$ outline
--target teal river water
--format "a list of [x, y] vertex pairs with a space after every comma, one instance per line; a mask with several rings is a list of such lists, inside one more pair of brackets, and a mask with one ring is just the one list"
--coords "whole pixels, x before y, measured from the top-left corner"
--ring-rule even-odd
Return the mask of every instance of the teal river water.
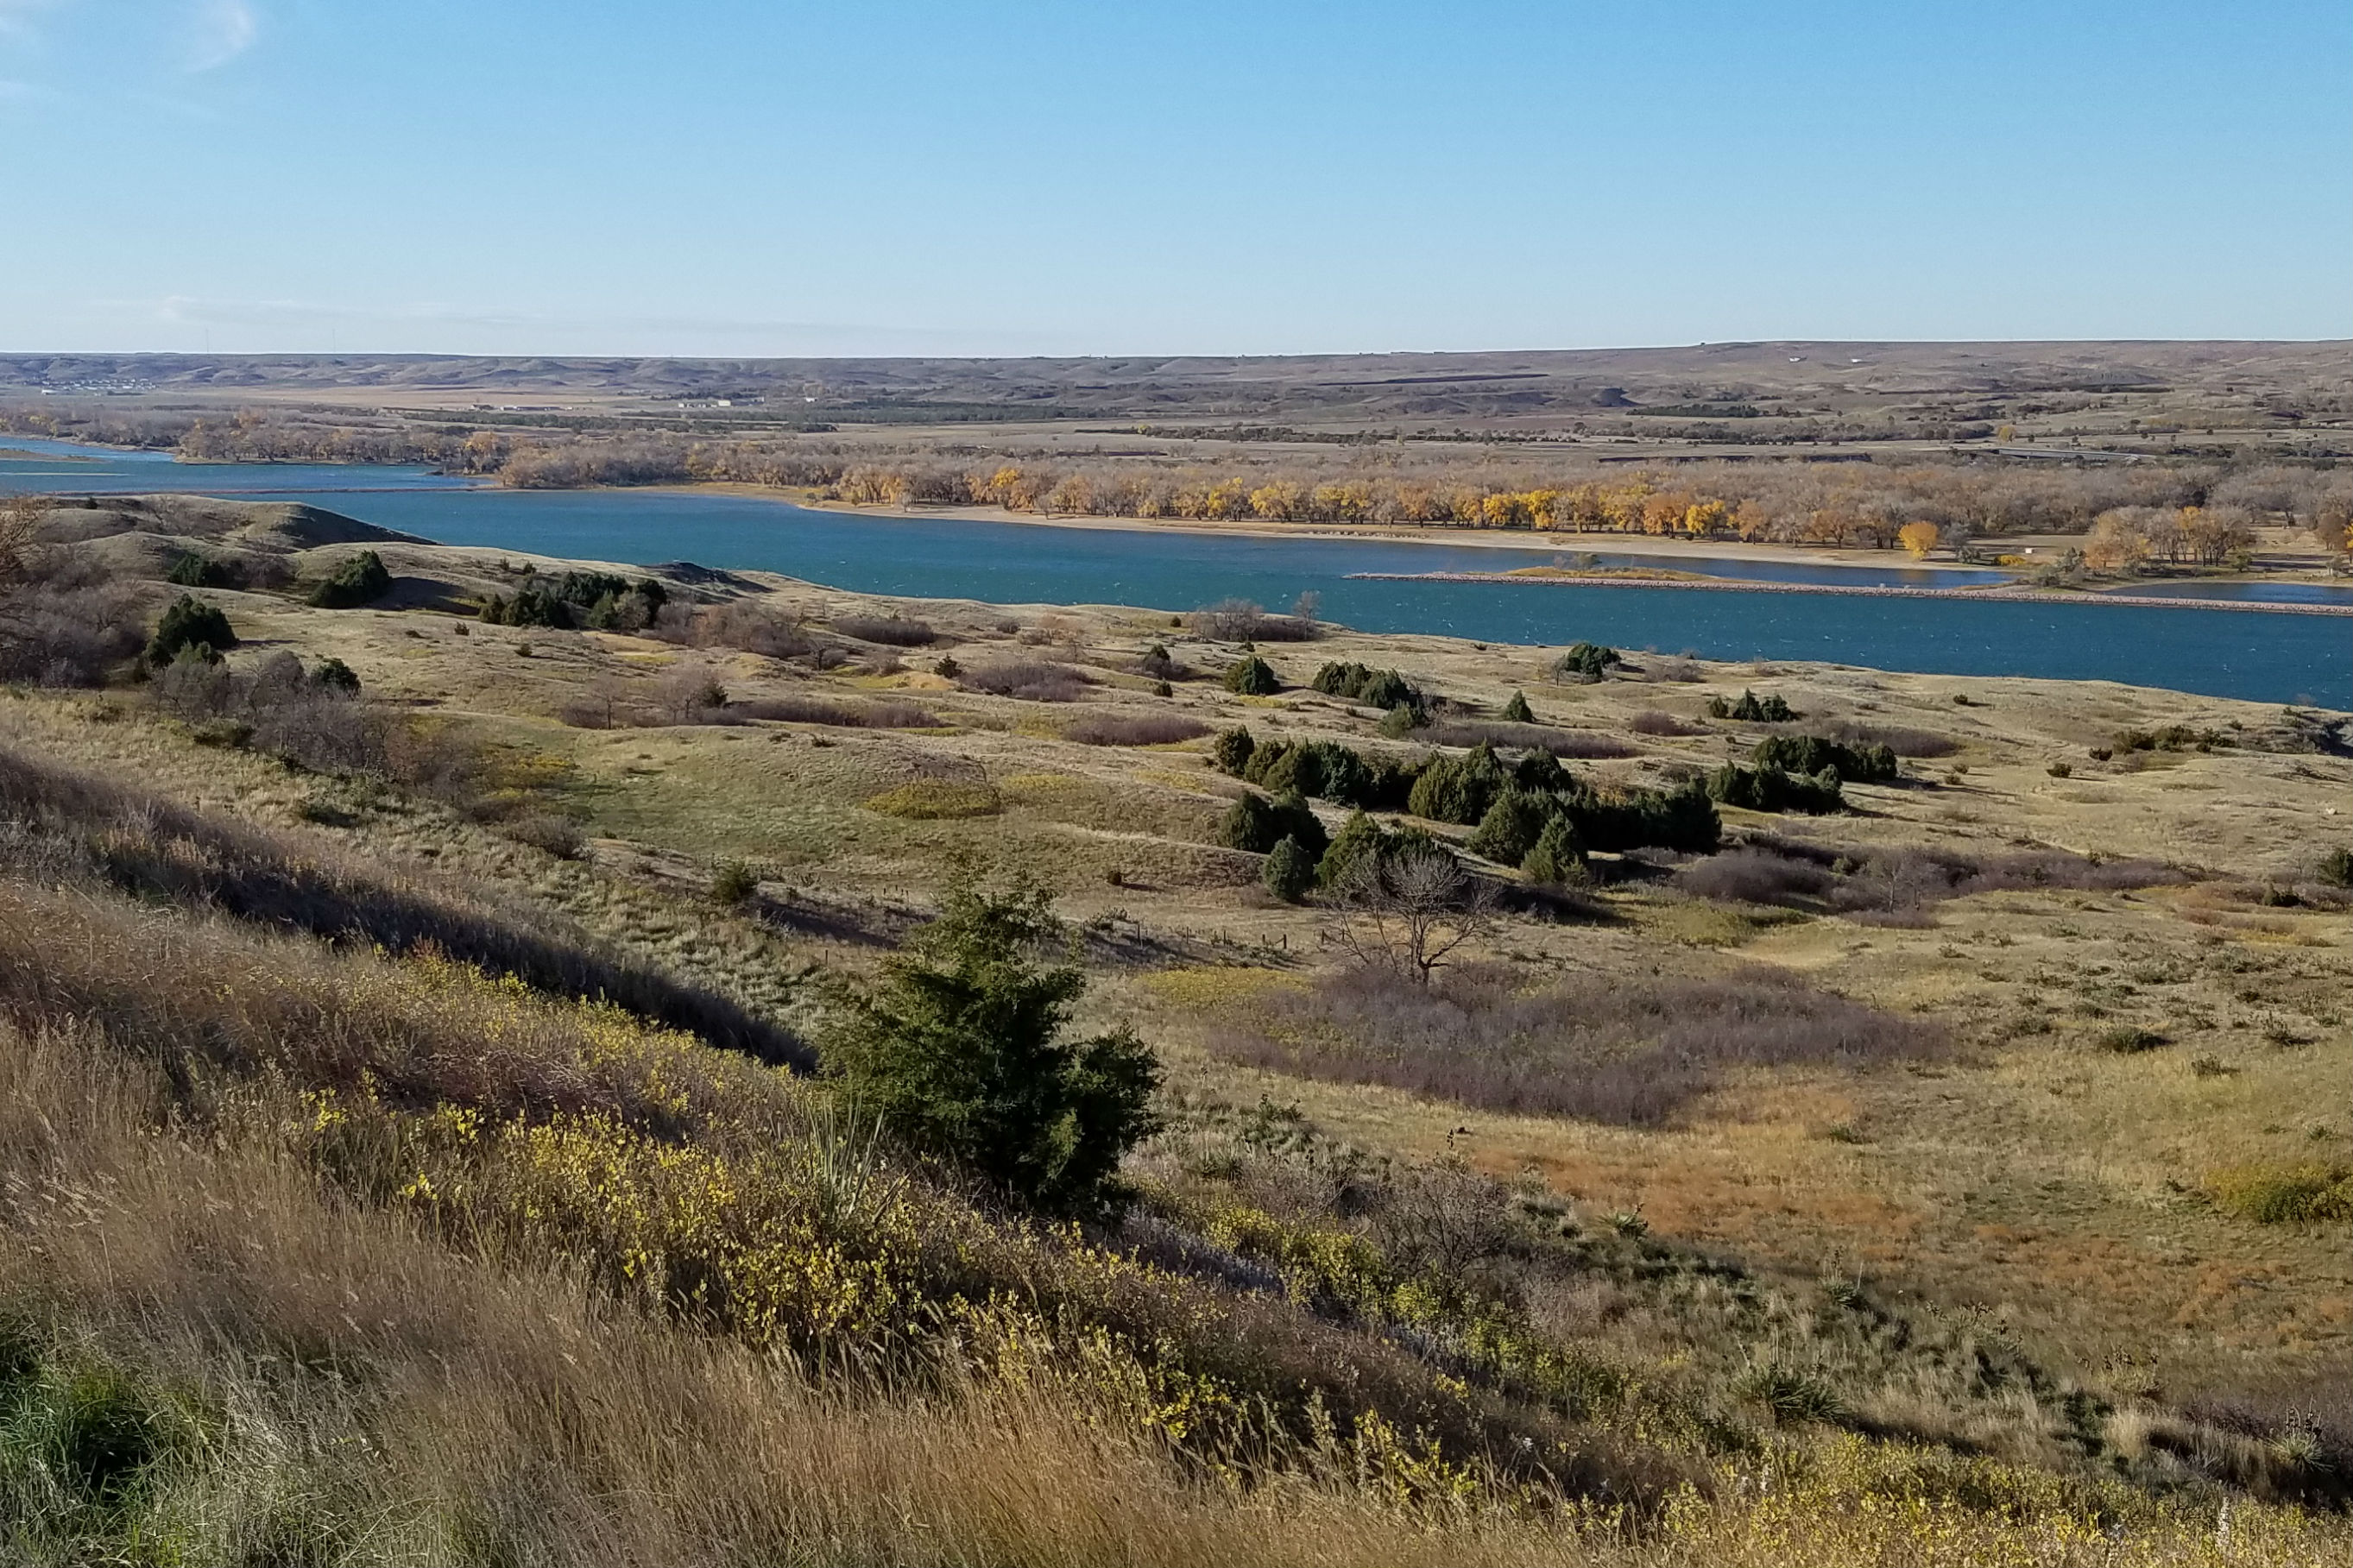
[[[1514, 551], [1408, 542], [1265, 539], [836, 513], [754, 497], [663, 491], [507, 491], [415, 469], [304, 465], [200, 465], [0, 435], [0, 447], [32, 455], [0, 458], [0, 491], [175, 491], [302, 500], [439, 542], [625, 563], [691, 561], [712, 567], [767, 570], [860, 592], [1018, 603], [1114, 604], [1181, 610], [1233, 595], [1282, 607], [1303, 591], [1319, 594], [1324, 616], [1366, 631], [1434, 633], [1499, 642], [1559, 645], [1579, 638], [1723, 658], [1803, 659], [1942, 673], [2112, 679], [2229, 697], [2353, 710], [2353, 618], [2204, 609], [1640, 588], [1356, 580], [1350, 574], [1497, 570], [1554, 559], [1556, 547]], [[1710, 574], [1757, 581], [1938, 586], [1995, 576], [1767, 563], [1710, 563]], [[2345, 600], [2333, 590], [2260, 588], [2266, 597]], [[1609, 563], [1641, 563], [1639, 553], [1606, 552]]]

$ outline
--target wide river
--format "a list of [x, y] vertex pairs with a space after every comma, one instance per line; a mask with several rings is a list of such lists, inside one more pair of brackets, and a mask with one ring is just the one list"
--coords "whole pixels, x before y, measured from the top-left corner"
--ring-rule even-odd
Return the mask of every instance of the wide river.
[[[180, 464], [161, 454], [130, 454], [0, 434], [0, 491], [190, 493], [301, 500], [439, 542], [621, 563], [695, 562], [708, 566], [766, 570], [860, 592], [1024, 604], [1113, 604], [1181, 610], [1232, 596], [1285, 608], [1303, 592], [1318, 594], [1324, 616], [1365, 631], [1440, 633], [1496, 642], [1558, 645], [1579, 639], [1722, 658], [1803, 659], [1939, 673], [2110, 679], [2221, 696], [2353, 710], [2353, 618], [2210, 609], [1630, 587], [1364, 580], [1354, 573], [1493, 572], [1556, 559], [1560, 546], [1512, 550], [1376, 541], [1286, 540], [843, 513], [748, 496], [678, 491], [510, 491], [409, 468]], [[1951, 587], [2000, 574], [1710, 561], [1708, 574], [1766, 582]], [[2278, 586], [2256, 590], [2265, 596], [2344, 602], [2340, 592]], [[1610, 551], [1606, 563], [1696, 568], [1704, 563]]]

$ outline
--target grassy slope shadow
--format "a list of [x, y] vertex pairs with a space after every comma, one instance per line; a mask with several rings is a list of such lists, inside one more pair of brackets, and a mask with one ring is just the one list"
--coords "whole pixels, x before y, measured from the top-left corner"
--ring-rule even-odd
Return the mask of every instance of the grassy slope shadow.
[[811, 1068], [814, 1053], [790, 1032], [717, 992], [693, 985], [542, 910], [491, 902], [452, 885], [363, 864], [325, 844], [196, 810], [13, 750], [0, 747], [0, 827], [56, 874], [88, 876], [140, 896], [208, 906], [244, 920], [402, 952], [425, 947], [554, 994], [611, 1003], [645, 1018], [775, 1065]]

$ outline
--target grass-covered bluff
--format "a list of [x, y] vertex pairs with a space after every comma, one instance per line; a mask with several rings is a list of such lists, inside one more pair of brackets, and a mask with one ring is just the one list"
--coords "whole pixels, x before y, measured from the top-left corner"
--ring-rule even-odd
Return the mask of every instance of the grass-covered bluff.
[[[2337, 1555], [2342, 1156], [2323, 1089], [2343, 1056], [2336, 718], [2116, 689], [1712, 665], [1620, 649], [1620, 661], [1167, 613], [874, 602], [797, 584], [671, 575], [652, 610], [630, 572], [364, 538], [316, 544], [313, 518], [157, 502], [69, 549], [46, 537], [0, 602], [14, 687], [0, 706], [0, 987], [8, 1297], [0, 1497], [19, 1557], [574, 1559], [1893, 1562], [2205, 1560], [2227, 1500], [2234, 1561]], [[484, 606], [563, 592], [575, 574], [634, 630], [511, 625]], [[1830, 810], [1759, 812], [1718, 785], [1727, 768], [1838, 787]], [[143, 658], [180, 594], [219, 612], [236, 644]], [[307, 605], [363, 544], [391, 579], [368, 607]], [[239, 562], [246, 588], [165, 581], [195, 551]], [[1284, 829], [1261, 853], [1223, 843], [1237, 815]], [[1254, 654], [1280, 689], [1228, 692], [1223, 672]], [[1695, 826], [1660, 843], [1661, 801]]]

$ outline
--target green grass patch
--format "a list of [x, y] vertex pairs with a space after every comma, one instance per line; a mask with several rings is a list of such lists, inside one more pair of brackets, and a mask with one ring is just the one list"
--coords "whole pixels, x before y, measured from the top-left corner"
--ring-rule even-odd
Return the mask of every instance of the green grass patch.
[[1003, 808], [1003, 800], [998, 791], [991, 785], [939, 780], [917, 780], [874, 795], [860, 803], [867, 811], [913, 820], [968, 818], [997, 815]]
[[2219, 1207], [2258, 1224], [2338, 1223], [2353, 1219], [2353, 1166], [2316, 1162], [2247, 1165], [2219, 1171], [2209, 1177], [2209, 1186]]

